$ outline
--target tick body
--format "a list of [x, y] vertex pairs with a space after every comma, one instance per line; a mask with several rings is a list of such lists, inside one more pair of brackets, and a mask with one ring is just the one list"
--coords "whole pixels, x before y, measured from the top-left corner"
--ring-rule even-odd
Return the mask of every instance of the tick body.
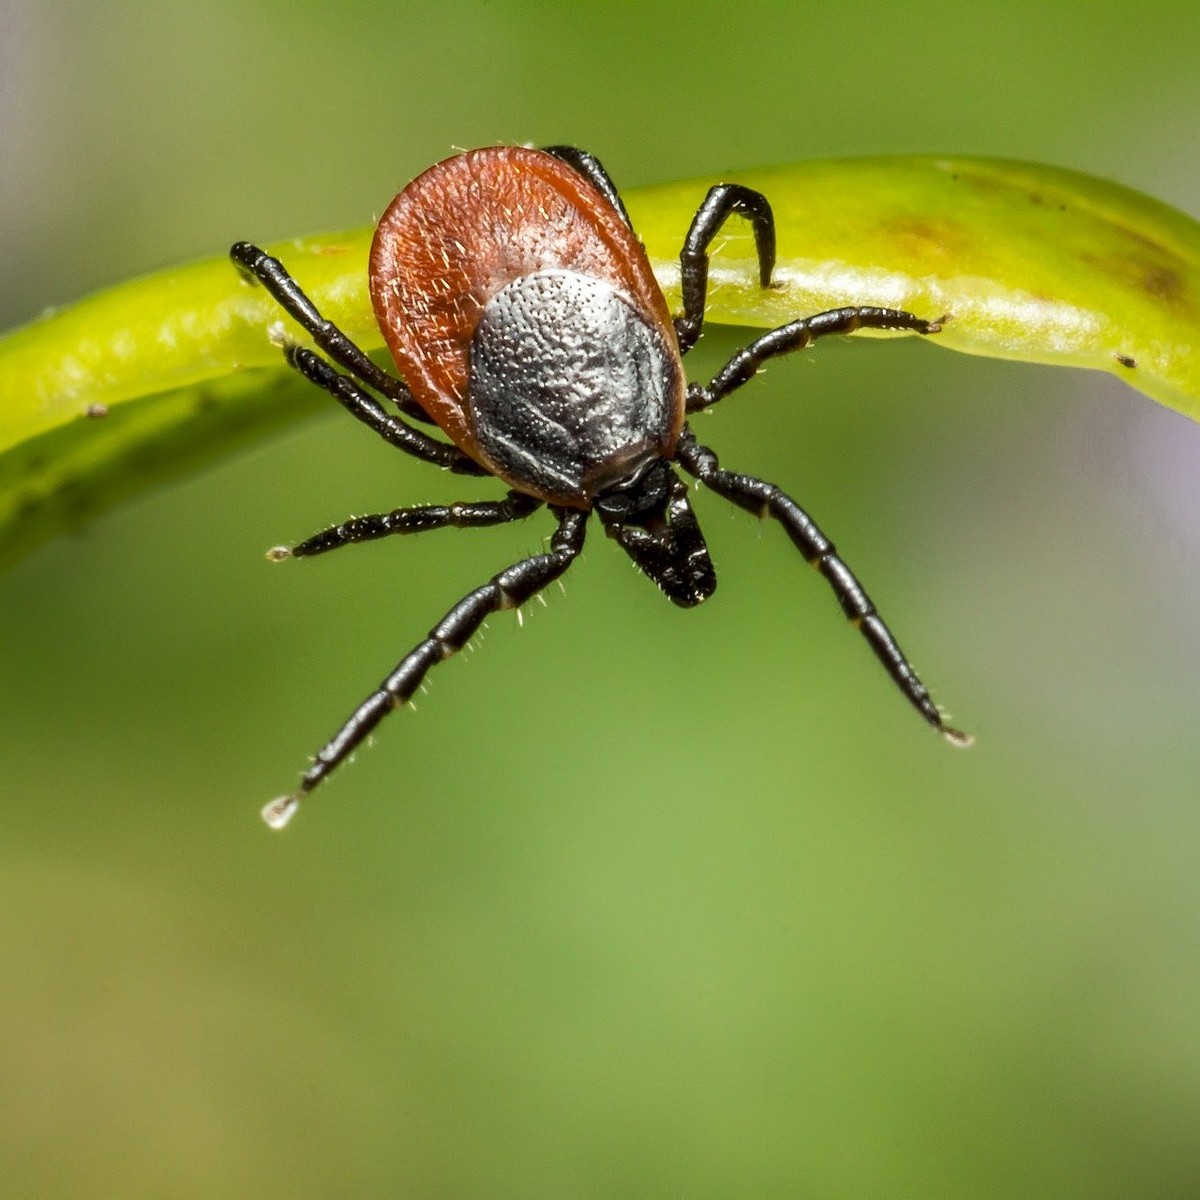
[[[266, 806], [263, 817], [276, 828], [287, 822], [301, 798], [352, 752], [388, 711], [408, 701], [430, 667], [460, 649], [491, 612], [519, 605], [563, 574], [580, 551], [591, 513], [671, 601], [685, 608], [701, 603], [716, 589], [715, 571], [677, 466], [744, 509], [778, 520], [803, 556], [818, 568], [897, 685], [926, 721], [956, 745], [970, 740], [947, 725], [857, 579], [807, 514], [774, 484], [721, 468], [714, 453], [694, 439], [686, 415], [714, 404], [749, 380], [767, 358], [802, 349], [821, 336], [867, 327], [931, 334], [941, 326], [900, 310], [859, 306], [830, 310], [769, 331], [736, 354], [707, 386], [686, 382], [682, 360], [702, 331], [710, 242], [735, 213], [753, 224], [761, 285], [769, 286], [775, 257], [775, 226], [767, 198], [737, 184], [712, 187], [687, 232], [680, 258], [684, 311], [673, 318], [614, 186], [596, 159], [578, 149], [497, 147], [466, 152], [428, 169], [397, 195], [378, 224], [370, 255], [369, 284], [375, 314], [401, 378], [383, 372], [315, 308], [280, 263], [246, 242], [234, 245], [231, 257], [249, 280], [263, 284], [308, 333], [321, 353], [289, 343], [286, 360], [387, 441], [420, 459], [464, 475], [492, 476], [509, 487], [505, 499], [399, 509], [341, 522], [270, 558], [309, 557], [349, 543], [449, 526], [484, 526], [523, 518], [547, 505], [557, 522], [548, 552], [514, 564], [459, 601], [363, 702], [316, 757], [296, 791]], [[437, 426], [449, 442], [423, 431], [406, 418]]]
[[684, 372], [665, 301], [642, 248], [620, 215], [569, 165], [547, 153], [520, 148], [498, 148], [465, 153], [426, 171], [396, 197], [378, 225], [370, 256], [370, 289], [376, 316], [398, 367], [418, 403], [468, 456], [511, 487], [547, 502], [586, 510], [609, 484], [637, 472], [655, 458], [672, 458], [684, 420]]

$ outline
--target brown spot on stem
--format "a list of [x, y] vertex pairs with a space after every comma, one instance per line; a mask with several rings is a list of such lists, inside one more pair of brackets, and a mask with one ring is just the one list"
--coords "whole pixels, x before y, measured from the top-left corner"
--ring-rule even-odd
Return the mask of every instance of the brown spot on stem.
[[1104, 255], [1081, 253], [1078, 258], [1090, 268], [1110, 277], [1124, 290], [1139, 293], [1161, 307], [1170, 309], [1186, 319], [1197, 318], [1196, 298], [1190, 294], [1185, 274], [1169, 261], [1163, 261], [1167, 252], [1160, 257], [1135, 250], [1126, 254]]
[[969, 231], [957, 222], [945, 217], [934, 218], [911, 214], [901, 214], [885, 219], [881, 224], [883, 236], [905, 254], [923, 260], [962, 260], [968, 256], [974, 244]]
[[1144, 264], [1142, 286], [1145, 291], [1154, 298], [1174, 303], [1180, 298], [1183, 291], [1183, 280], [1179, 272], [1173, 268], [1150, 264]]

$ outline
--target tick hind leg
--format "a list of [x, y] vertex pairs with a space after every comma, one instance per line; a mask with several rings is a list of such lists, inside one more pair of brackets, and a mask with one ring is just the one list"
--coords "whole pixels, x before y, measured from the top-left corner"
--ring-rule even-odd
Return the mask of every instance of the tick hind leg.
[[605, 198], [622, 219], [626, 226], [632, 229], [632, 223], [620, 195], [611, 178], [599, 160], [591, 153], [569, 145], [554, 145], [542, 147], [543, 151], [565, 163], [587, 179]]
[[251, 243], [242, 241], [234, 244], [230, 250], [231, 261], [246, 280], [262, 285], [271, 296], [313, 339], [315, 344], [346, 370], [391, 400], [408, 415], [428, 423], [430, 419], [412, 397], [405, 384], [376, 365], [373, 360], [333, 323], [323, 316], [280, 261]]
[[760, 287], [770, 287], [776, 252], [776, 236], [774, 218], [770, 203], [762, 193], [738, 184], [719, 184], [712, 187], [693, 218], [680, 254], [682, 300], [684, 313], [673, 321], [681, 353], [686, 354], [696, 343], [702, 330], [707, 293], [709, 261], [709, 247], [729, 217], [735, 213], [749, 220], [754, 232]]
[[754, 477], [721, 469], [715, 452], [697, 442], [689, 430], [685, 430], [677, 450], [680, 464], [709, 488], [759, 517], [771, 516], [779, 522], [806, 560], [818, 569], [831, 586], [847, 618], [860, 631], [897, 686], [924, 719], [955, 746], [971, 745], [972, 737], [946, 725], [931, 696], [860, 583], [809, 515], [776, 485]]
[[271, 802], [263, 809], [264, 820], [273, 828], [281, 828], [291, 818], [301, 800], [358, 747], [388, 712], [405, 704], [416, 691], [430, 668], [461, 650], [489, 614], [504, 609], [518, 607], [563, 574], [578, 555], [584, 543], [587, 513], [554, 507], [558, 522], [549, 553], [522, 559], [461, 599], [415, 648], [408, 653], [374, 691], [367, 696], [340, 729], [318, 753], [294, 792]]

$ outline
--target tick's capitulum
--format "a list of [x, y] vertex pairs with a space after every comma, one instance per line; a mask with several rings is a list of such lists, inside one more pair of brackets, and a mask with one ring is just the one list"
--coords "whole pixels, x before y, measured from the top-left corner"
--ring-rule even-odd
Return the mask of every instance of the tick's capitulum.
[[[713, 595], [715, 570], [676, 466], [752, 514], [778, 519], [801, 554], [825, 576], [843, 609], [910, 703], [952, 744], [967, 745], [969, 737], [949, 727], [859, 582], [804, 510], [772, 483], [722, 469], [714, 452], [698, 442], [685, 419], [748, 382], [768, 358], [804, 348], [818, 337], [868, 328], [935, 334], [941, 325], [895, 309], [855, 306], [828, 311], [772, 329], [735, 354], [707, 386], [685, 382], [682, 359], [701, 335], [710, 244], [730, 214], [752, 222], [762, 287], [770, 286], [775, 254], [774, 216], [764, 195], [735, 183], [713, 186], [691, 222], [681, 254], [683, 314], [673, 318], [617, 192], [598, 160], [579, 149], [496, 147], [462, 153], [427, 170], [395, 197], [375, 231], [368, 281], [376, 317], [403, 379], [385, 372], [317, 311], [279, 261], [242, 241], [230, 253], [248, 280], [259, 282], [306, 331], [322, 354], [296, 344], [285, 347], [286, 360], [385, 440], [419, 459], [463, 475], [496, 477], [510, 488], [505, 499], [408, 508], [346, 520], [270, 557], [308, 557], [354, 542], [439, 528], [495, 525], [525, 517], [546, 504], [557, 522], [547, 553], [520, 560], [459, 601], [363, 702], [316, 757], [295, 791], [265, 806], [267, 824], [281, 828], [304, 797], [356, 748], [386, 714], [410, 699], [430, 667], [460, 650], [491, 612], [520, 605], [564, 573], [582, 549], [588, 517], [594, 511], [606, 531], [675, 604], [691, 608]], [[437, 425], [450, 443], [418, 429], [407, 418]]]

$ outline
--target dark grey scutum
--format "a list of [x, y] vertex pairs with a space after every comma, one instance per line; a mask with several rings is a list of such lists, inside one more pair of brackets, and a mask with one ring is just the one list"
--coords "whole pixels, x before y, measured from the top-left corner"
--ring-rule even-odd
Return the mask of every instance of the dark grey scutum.
[[537, 495], [585, 500], [661, 453], [668, 440], [679, 381], [677, 363], [665, 346], [661, 335], [622, 294], [602, 280], [565, 270], [547, 270], [515, 280], [488, 301], [472, 341], [469, 405], [480, 447], [514, 485]]

